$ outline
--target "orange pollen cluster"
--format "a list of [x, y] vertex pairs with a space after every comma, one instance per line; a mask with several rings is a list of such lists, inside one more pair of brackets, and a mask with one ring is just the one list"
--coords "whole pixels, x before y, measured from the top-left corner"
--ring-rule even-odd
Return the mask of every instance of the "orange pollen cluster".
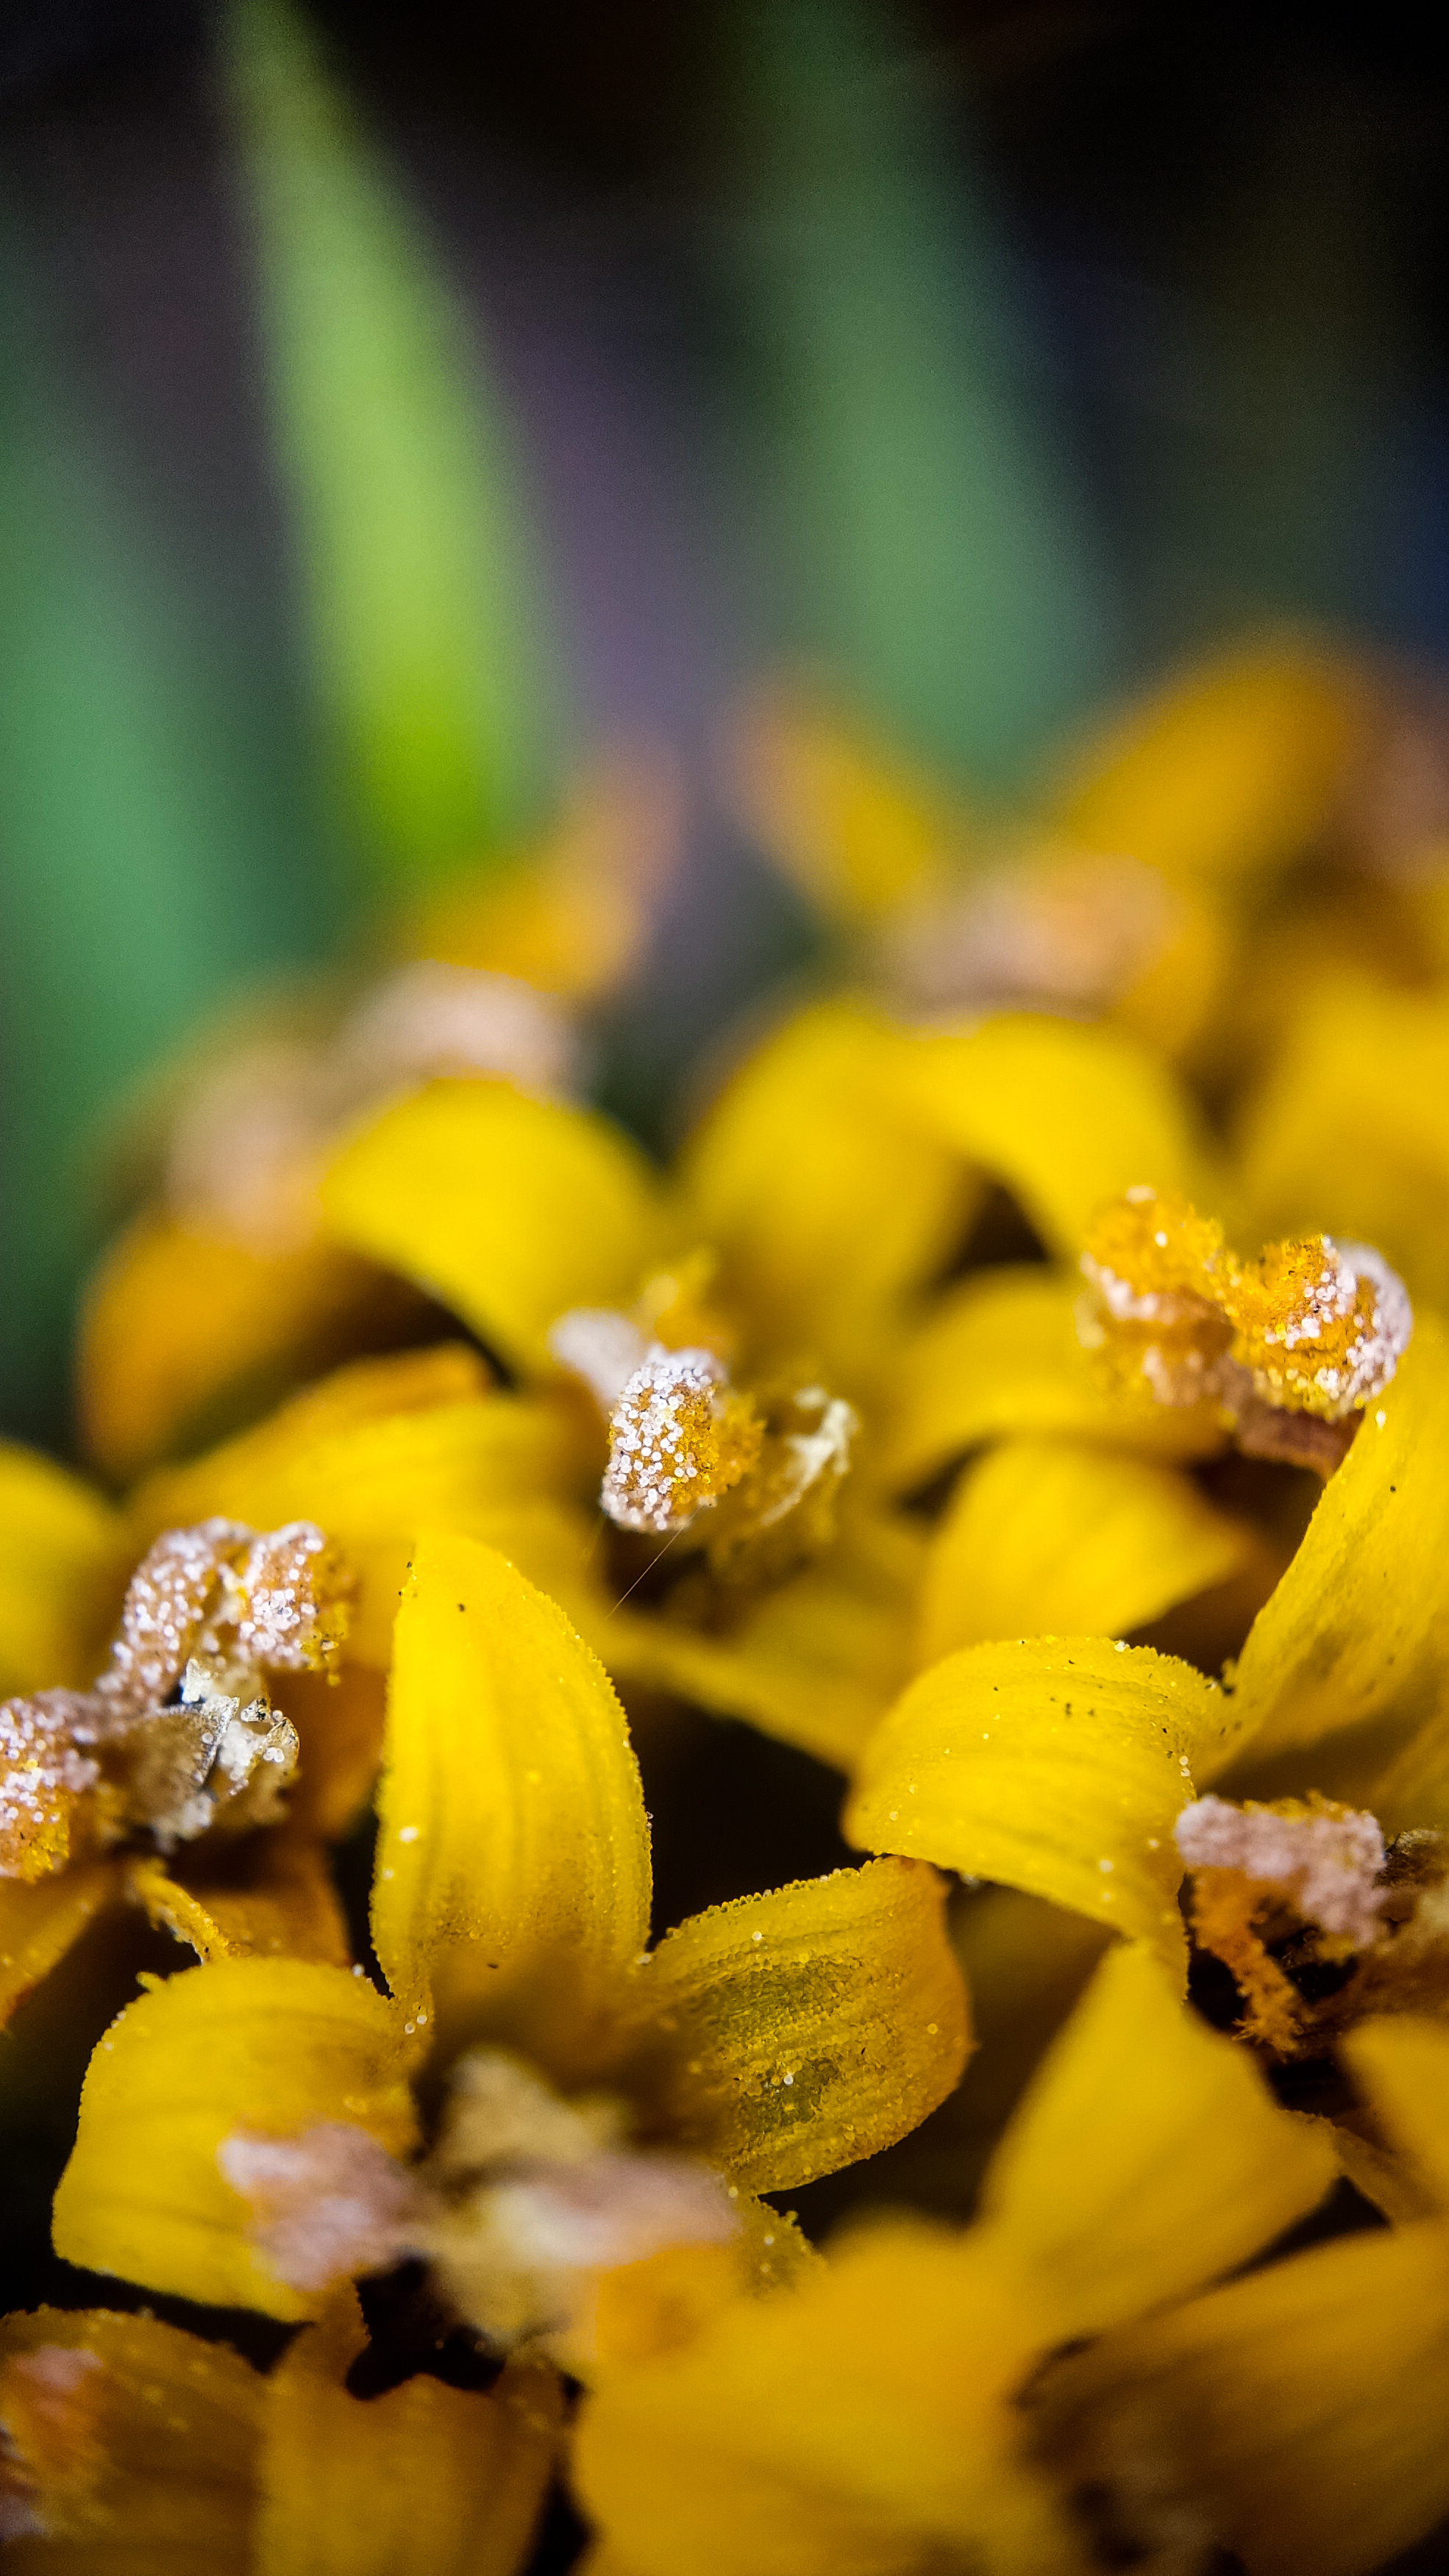
[[1101, 1213], [1080, 1261], [1090, 1289], [1078, 1322], [1082, 1338], [1165, 1404], [1217, 1402], [1234, 1422], [1259, 1409], [1312, 1416], [1329, 1425], [1344, 1423], [1388, 1384], [1412, 1333], [1412, 1307], [1402, 1283], [1374, 1249], [1320, 1235], [1270, 1246], [1255, 1261], [1244, 1261], [1227, 1247], [1221, 1228], [1179, 1197], [1139, 1186]]

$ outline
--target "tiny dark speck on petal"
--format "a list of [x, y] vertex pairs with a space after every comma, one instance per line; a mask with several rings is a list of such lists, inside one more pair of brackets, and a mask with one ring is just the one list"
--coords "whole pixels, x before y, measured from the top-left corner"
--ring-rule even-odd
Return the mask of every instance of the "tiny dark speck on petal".
[[460, 1613], [464, 1612], [466, 1605], [461, 1601], [457, 1604]]

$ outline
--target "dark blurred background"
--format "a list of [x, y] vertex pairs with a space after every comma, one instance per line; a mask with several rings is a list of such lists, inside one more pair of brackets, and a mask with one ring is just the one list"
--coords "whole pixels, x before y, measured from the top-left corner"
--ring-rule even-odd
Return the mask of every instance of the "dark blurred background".
[[1014, 793], [1065, 727], [1172, 658], [1286, 614], [1435, 657], [1449, 645], [1447, 62], [1409, 10], [865, 4], [865, 0], [478, 11], [145, 0], [3, 0], [0, 37], [0, 1426], [66, 1443], [66, 1351], [77, 1283], [110, 1218], [117, 1120], [150, 1068], [265, 981], [357, 950], [374, 918], [452, 866], [544, 825], [592, 748], [642, 738], [677, 750], [690, 788], [687, 856], [646, 965], [603, 1029], [602, 1094], [656, 1141], [699, 1047], [809, 950], [805, 918], [732, 829], [711, 786], [711, 741], [731, 694], [764, 671], [804, 660], [910, 749], [988, 796]]

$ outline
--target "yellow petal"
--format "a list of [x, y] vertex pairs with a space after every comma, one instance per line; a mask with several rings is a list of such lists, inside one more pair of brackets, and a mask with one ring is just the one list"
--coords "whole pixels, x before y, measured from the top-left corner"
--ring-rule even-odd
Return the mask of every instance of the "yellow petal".
[[922, 1596], [918, 1659], [926, 1664], [958, 1647], [990, 1639], [1096, 1631], [1116, 1638], [1239, 1571], [1252, 1551], [1252, 1533], [1212, 1507], [1181, 1471], [1059, 1438], [1006, 1441], [965, 1472], [930, 1548]]
[[0, 2019], [3, 2023], [77, 1941], [98, 1912], [121, 1894], [121, 1863], [101, 1860], [70, 1867], [29, 1884], [13, 1880], [0, 1881]]
[[60, 1684], [88, 1685], [101, 1658], [105, 1632], [130, 1569], [121, 1518], [90, 1485], [36, 1452], [11, 1443], [0, 1443], [0, 1698]]
[[344, 2387], [346, 2370], [367, 2342], [354, 2292], [339, 2295], [321, 2324], [301, 2331], [266, 2384], [254, 2576], [456, 2576], [512, 2576], [525, 2560], [556, 2450], [562, 2406], [557, 2376], [546, 2364], [513, 2363], [489, 2393], [463, 2392], [428, 2376], [416, 2376], [375, 2399], [359, 2400]]
[[897, 1490], [921, 1483], [950, 1461], [990, 1439], [1019, 1434], [1066, 1435], [1169, 1458], [1206, 1457], [1222, 1449], [1224, 1437], [1209, 1407], [1165, 1407], [1140, 1394], [1120, 1391], [1096, 1368], [1078, 1339], [1075, 1316], [1082, 1283], [1077, 1276], [1032, 1265], [984, 1272], [943, 1295], [902, 1347], [882, 1388], [880, 1475]]
[[331, 1673], [288, 1675], [276, 1684], [275, 1697], [297, 1732], [300, 1746], [299, 1769], [287, 1791], [286, 1815], [296, 1832], [324, 1841], [337, 1841], [347, 1833], [370, 1795], [380, 1767], [385, 1719], [385, 1676], [375, 1669], [352, 1662]]
[[1321, 977], [1273, 1027], [1274, 1046], [1264, 1078], [1247, 1101], [1238, 1127], [1244, 1191], [1260, 1236], [1319, 1230], [1374, 1244], [1401, 1273], [1413, 1294], [1441, 1306], [1449, 1301], [1449, 1133], [1442, 1107], [1449, 1081], [1449, 1010], [1439, 993], [1419, 994], [1341, 970]]
[[[150, 1478], [135, 1500], [132, 1516], [138, 1550], [158, 1531], [218, 1513], [267, 1529], [299, 1517], [313, 1519], [339, 1545], [361, 1581], [360, 1600], [347, 1651], [356, 1660], [386, 1667], [393, 1623], [415, 1536], [423, 1526], [450, 1526], [506, 1543], [515, 1528], [527, 1540], [540, 1520], [570, 1526], [560, 1499], [586, 1483], [591, 1461], [573, 1414], [553, 1400], [484, 1390], [477, 1361], [455, 1349], [363, 1365], [283, 1406], [265, 1422], [199, 1460]], [[572, 1557], [582, 1561], [586, 1525], [581, 1513]], [[386, 1404], [394, 1384], [402, 1402]]]
[[1437, 2024], [1408, 2015], [1365, 2023], [1347, 2035], [1341, 2049], [1358, 2088], [1440, 2207], [1449, 2210], [1449, 2032]]
[[936, 789], [794, 690], [763, 690], [739, 709], [731, 745], [731, 784], [746, 821], [764, 851], [828, 917], [849, 924], [888, 918], [899, 906], [934, 892], [947, 878], [963, 832], [962, 818]]
[[832, 1002], [797, 1015], [748, 1057], [697, 1130], [685, 1154], [682, 1177], [698, 1226], [723, 1254], [722, 1290], [749, 1321], [752, 1356], [806, 1353], [857, 1371], [904, 1294], [937, 1270], [959, 1232], [971, 1195], [958, 1155], [932, 1136], [893, 1093], [906, 1040], [862, 1009]]
[[1050, 2312], [1035, 2307], [1030, 2285], [981, 2237], [964, 2242], [939, 2227], [873, 2227], [781, 2300], [736, 2300], [687, 2349], [609, 2378], [583, 2406], [573, 2471], [586, 2512], [603, 2537], [602, 2564], [638, 2576], [896, 2576], [946, 2568], [990, 2569], [992, 2576], [1088, 2576], [1091, 2556], [1047, 2486], [1023, 2462], [1013, 2392], [1052, 2335]]
[[239, 2125], [287, 2135], [322, 2120], [355, 2121], [397, 2154], [415, 2143], [415, 2118], [403, 2071], [406, 2042], [397, 2011], [363, 1979], [332, 1967], [247, 1957], [179, 1974], [130, 2005], [97, 2046], [82, 2092], [77, 2140], [55, 2198], [55, 2249], [68, 2261], [209, 2304], [253, 2307], [285, 2320], [314, 2315], [318, 2302], [283, 2286], [246, 2242], [247, 2206], [221, 2176], [216, 2148]]
[[718, 1635], [621, 1609], [597, 1631], [600, 1649], [623, 1680], [650, 1681], [718, 1714], [742, 1717], [777, 1738], [847, 1772], [909, 1673], [916, 1590], [923, 1551], [919, 1533], [902, 1519], [881, 1518], [849, 1524], [829, 1557], [771, 1591], [727, 1633]]
[[1449, 2267], [1441, 2223], [1346, 2238], [1268, 2268], [1098, 2344], [1049, 2381], [1046, 2443], [1063, 2472], [1091, 2487], [1100, 2508], [1118, 2496], [1126, 2546], [1187, 2531], [1260, 2576], [1368, 2576], [1449, 2513], [1449, 2451], [1443, 2429], [1449, 2402]]
[[1408, 1730], [1442, 1706], [1449, 1675], [1449, 1482], [1449, 1345], [1438, 1319], [1422, 1314], [1397, 1377], [1367, 1409], [1348, 1454], [1327, 1484], [1295, 1557], [1252, 1627], [1238, 1665], [1231, 1699], [1232, 1733], [1202, 1774], [1211, 1779], [1235, 1751], [1251, 1764], [1353, 1727]]
[[327, 1367], [373, 1335], [396, 1339], [399, 1320], [416, 1295], [335, 1247], [320, 1243], [282, 1254], [255, 1253], [228, 1235], [198, 1233], [157, 1215], [140, 1217], [114, 1244], [90, 1285], [81, 1317], [77, 1398], [86, 1447], [108, 1474], [126, 1480], [156, 1459], [222, 1427], [221, 1416], [259, 1409], [297, 1379]]
[[914, 1681], [868, 1744], [845, 1817], [847, 1838], [862, 1848], [904, 1852], [1043, 1896], [1147, 1942], [1180, 1977], [1187, 1955], [1175, 1896], [1183, 1873], [1172, 1838], [1174, 1819], [1193, 1796], [1190, 1760], [1221, 1724], [1222, 1694], [1194, 1669], [1146, 1649], [1128, 1649], [1099, 1638], [1047, 1639], [973, 1647], [950, 1656]]
[[1060, 2310], [1062, 2336], [1094, 2333], [1195, 2290], [1245, 2260], [1323, 2198], [1336, 2176], [1332, 2143], [1277, 2108], [1247, 2055], [1181, 2005], [1164, 1973], [1145, 1952], [1124, 1947], [1108, 1952], [1084, 1998], [1038, 2071], [990, 2167], [980, 2214], [1040, 2276]]
[[333, 1237], [422, 1285], [523, 1370], [548, 1369], [547, 1328], [565, 1309], [624, 1300], [658, 1244], [660, 1222], [651, 1174], [638, 1151], [601, 1116], [532, 1097], [501, 1081], [438, 1081], [388, 1109], [341, 1150], [324, 1181], [323, 1201]]
[[887, 1860], [713, 1908], [672, 1930], [640, 1972], [639, 1999], [676, 2051], [668, 2125], [750, 2189], [770, 2191], [797, 2186], [889, 2145], [915, 2127], [951, 2090], [964, 2063], [969, 2040], [969, 2007], [943, 1924], [944, 1889], [933, 1871]]
[[1126, 850], [1175, 876], [1244, 877], [1294, 857], [1324, 818], [1358, 743], [1364, 711], [1362, 691], [1345, 663], [1290, 641], [1266, 643], [1190, 671], [1133, 709], [1083, 754], [1081, 770], [1057, 809], [1061, 827], [1078, 843], [1113, 854]]
[[1120, 1030], [1047, 1016], [999, 1012], [962, 1031], [919, 1032], [905, 1042], [899, 1056], [898, 1092], [933, 1133], [1007, 1188], [1048, 1246], [1074, 1260], [1097, 1210], [1136, 1184], [1179, 1190], [1207, 1205], [1222, 1204], [1222, 1188], [1205, 1166], [1206, 1149], [1190, 1102], [1159, 1059]]
[[411, 954], [518, 978], [544, 991], [578, 1000], [605, 991], [622, 977], [648, 932], [679, 847], [680, 805], [674, 773], [657, 753], [635, 753], [610, 760], [583, 785], [573, 809], [542, 846], [520, 852], [512, 864], [493, 853], [482, 867], [458, 873], [404, 927], [404, 944]]
[[148, 2316], [43, 2309], [0, 2322], [0, 2423], [8, 2440], [9, 2477], [31, 2493], [31, 2510], [50, 2538], [15, 2541], [6, 2561], [18, 2571], [55, 2569], [79, 2576], [251, 2576], [250, 2536], [259, 2427], [266, 2383], [236, 2354]]
[[434, 1532], [422, 1539], [398, 1617], [373, 1903], [373, 1938], [385, 1975], [411, 2016], [444, 1974], [494, 2030], [522, 2014], [531, 2052], [596, 2025], [607, 2015], [647, 1937], [650, 1896], [648, 1827], [625, 1719], [604, 1670], [558, 1609], [497, 1554], [464, 1537]]
[[235, 1852], [206, 1854], [191, 1861], [185, 1878], [174, 1874], [161, 1859], [151, 1856], [131, 1863], [128, 1890], [153, 1921], [193, 1948], [202, 1963], [252, 1956], [276, 1956], [346, 1967], [351, 1965], [350, 1941], [324, 1850], [311, 1839], [286, 1826], [247, 1836]]

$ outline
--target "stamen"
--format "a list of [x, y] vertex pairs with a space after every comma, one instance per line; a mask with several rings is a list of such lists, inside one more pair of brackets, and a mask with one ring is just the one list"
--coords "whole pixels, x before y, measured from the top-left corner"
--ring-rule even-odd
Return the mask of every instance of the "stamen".
[[1091, 1292], [1077, 1318], [1080, 1337], [1129, 1383], [1143, 1384], [1160, 1403], [1214, 1402], [1247, 1453], [1286, 1458], [1330, 1474], [1343, 1455], [1356, 1414], [1390, 1382], [1413, 1330], [1412, 1307], [1402, 1283], [1374, 1249], [1318, 1236], [1277, 1244], [1247, 1263], [1227, 1249], [1220, 1228], [1182, 1199], [1143, 1187], [1130, 1191], [1098, 1218], [1080, 1263]]
[[217, 1519], [160, 1536], [131, 1580], [108, 1666], [90, 1692], [50, 1691], [0, 1705], [0, 1875], [34, 1880], [141, 1830], [166, 1850], [218, 1826], [236, 1833], [272, 1819], [299, 1757], [296, 1730], [269, 1702], [263, 1671], [329, 1669], [334, 1665], [348, 1626], [352, 1581], [335, 1549], [315, 1525], [299, 1521], [262, 1535], [238, 1523]]
[[685, 1530], [700, 1509], [737, 1484], [759, 1455], [764, 1428], [748, 1397], [730, 1388], [725, 1367], [713, 1352], [702, 1348], [671, 1350], [656, 1342], [623, 1387], [610, 1417], [611, 1453], [601, 1492], [602, 1508], [619, 1526], [663, 1536]]
[[345, 2122], [319, 2122], [291, 2139], [244, 2130], [233, 2131], [217, 2148], [217, 2161], [227, 2182], [250, 2206], [249, 2240], [281, 2280], [300, 2291], [319, 2292], [355, 2275], [390, 2268], [413, 2249], [427, 2199], [416, 2180], [368, 2131]]
[[708, 1543], [710, 1571], [730, 1581], [778, 1580], [828, 1547], [835, 1534], [837, 1496], [849, 1469], [860, 1418], [848, 1403], [819, 1387], [807, 1387], [782, 1398], [766, 1399], [766, 1429], [758, 1461], [723, 1504]]

